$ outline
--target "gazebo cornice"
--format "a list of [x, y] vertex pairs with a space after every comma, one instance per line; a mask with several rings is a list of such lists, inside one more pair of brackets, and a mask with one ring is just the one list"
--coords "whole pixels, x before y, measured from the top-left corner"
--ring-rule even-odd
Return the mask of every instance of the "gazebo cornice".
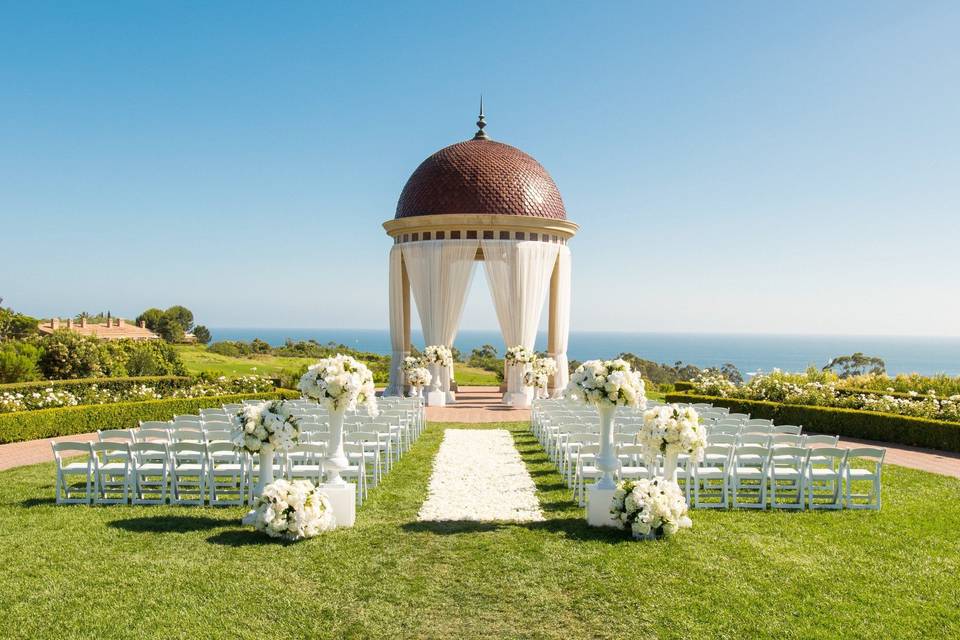
[[541, 217], [493, 214], [486, 213], [470, 214], [459, 213], [457, 214], [437, 214], [396, 218], [384, 222], [383, 227], [389, 236], [396, 238], [399, 234], [413, 232], [427, 232], [453, 230], [465, 231], [469, 230], [488, 231], [520, 231], [552, 234], [567, 240], [573, 237], [579, 229], [579, 225], [568, 220]]

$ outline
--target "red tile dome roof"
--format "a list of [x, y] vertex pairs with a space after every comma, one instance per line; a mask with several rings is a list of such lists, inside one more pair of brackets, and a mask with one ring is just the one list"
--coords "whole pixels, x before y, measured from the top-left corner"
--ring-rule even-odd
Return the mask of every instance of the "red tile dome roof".
[[440, 214], [479, 213], [566, 219], [566, 213], [559, 191], [547, 171], [533, 158], [515, 147], [491, 140], [475, 138], [446, 147], [430, 156], [416, 169], [407, 182], [399, 198], [395, 218]]

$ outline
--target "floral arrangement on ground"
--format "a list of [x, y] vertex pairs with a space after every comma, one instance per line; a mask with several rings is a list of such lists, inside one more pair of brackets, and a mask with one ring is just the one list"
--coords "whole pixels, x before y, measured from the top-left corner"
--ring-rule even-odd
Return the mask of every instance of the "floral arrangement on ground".
[[249, 525], [271, 537], [295, 541], [313, 537], [321, 533], [334, 529], [336, 524], [331, 505], [326, 495], [309, 481], [305, 480], [288, 481], [280, 478], [265, 487], [262, 494], [255, 499], [252, 509], [244, 517], [242, 521], [244, 525]]
[[629, 480], [619, 483], [611, 501], [610, 513], [623, 529], [630, 530], [633, 537], [639, 539], [668, 537], [673, 535], [681, 529], [692, 527], [692, 522], [688, 515], [688, 506], [679, 485], [675, 482], [661, 478]]

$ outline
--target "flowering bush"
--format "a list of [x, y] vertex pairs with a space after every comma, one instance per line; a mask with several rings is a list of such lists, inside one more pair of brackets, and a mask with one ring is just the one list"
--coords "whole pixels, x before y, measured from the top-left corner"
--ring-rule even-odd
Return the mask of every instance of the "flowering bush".
[[533, 351], [521, 345], [519, 345], [508, 348], [505, 355], [505, 359], [507, 363], [515, 365], [520, 365], [532, 363], [535, 359], [535, 355]]
[[278, 450], [288, 450], [299, 442], [300, 434], [299, 420], [287, 409], [286, 401], [280, 400], [245, 406], [237, 415], [237, 425], [233, 437], [233, 444], [239, 450], [254, 454], [259, 453], [265, 445]]
[[312, 537], [335, 528], [335, 520], [331, 504], [325, 494], [308, 480], [298, 480], [291, 482], [280, 478], [265, 487], [262, 495], [256, 498], [251, 511], [246, 514], [242, 521], [244, 525], [250, 525], [272, 537], [295, 541]]
[[643, 425], [637, 435], [638, 443], [644, 445], [645, 457], [650, 464], [654, 461], [658, 452], [667, 455], [690, 454], [693, 459], [699, 461], [706, 443], [706, 432], [699, 421], [699, 416], [693, 407], [680, 408], [676, 403], [651, 409], [645, 412]]
[[432, 377], [428, 369], [421, 367], [413, 369], [407, 373], [407, 382], [414, 387], [426, 387], [431, 383]]
[[443, 367], [452, 365], [453, 361], [451, 349], [443, 345], [430, 345], [425, 348], [423, 354], [424, 361], [429, 364], [434, 364]]
[[638, 408], [646, 408], [645, 387], [639, 372], [634, 372], [626, 361], [618, 359], [608, 361], [594, 360], [588, 361], [579, 366], [571, 376], [567, 392], [572, 399], [598, 406], [626, 406]]
[[359, 406], [364, 406], [369, 416], [378, 415], [373, 377], [369, 369], [362, 363], [349, 356], [339, 355], [323, 359], [310, 367], [300, 380], [298, 388], [304, 396], [325, 404], [332, 411], [354, 410]]
[[660, 478], [620, 481], [612, 498], [610, 512], [612, 517], [618, 521], [624, 529], [629, 529], [634, 538], [671, 536], [681, 529], [692, 527], [692, 522], [688, 515], [688, 507], [683, 494], [676, 482]]
[[[787, 373], [776, 370], [768, 374], [757, 375], [747, 384], [738, 386], [717, 375], [701, 375], [692, 381], [694, 393], [702, 395], [793, 404], [856, 409], [941, 420], [960, 422], [960, 393], [947, 396], [939, 396], [934, 388], [921, 393], [912, 389], [901, 393], [891, 386], [871, 393], [872, 389], [882, 384], [896, 384], [901, 388], [912, 386], [924, 386], [921, 380], [935, 380], [940, 388], [950, 388], [948, 377], [939, 377], [932, 379], [915, 376], [899, 376], [895, 379], [877, 375], [861, 376], [841, 380], [834, 374], [811, 369], [801, 374]], [[857, 385], [868, 385], [862, 389]]]

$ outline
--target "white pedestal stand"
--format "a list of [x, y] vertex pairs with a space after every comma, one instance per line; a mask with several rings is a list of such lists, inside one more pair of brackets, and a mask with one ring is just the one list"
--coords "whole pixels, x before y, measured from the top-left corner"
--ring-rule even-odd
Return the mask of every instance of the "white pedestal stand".
[[430, 364], [431, 378], [431, 384], [426, 397], [426, 402], [427, 406], [446, 406], [446, 394], [441, 388], [441, 374], [439, 365], [433, 363]]
[[528, 408], [530, 405], [530, 400], [527, 394], [527, 389], [523, 383], [524, 374], [526, 365], [516, 365], [512, 364], [507, 366], [507, 391], [503, 397], [504, 404], [517, 408]]
[[441, 388], [445, 395], [445, 403], [455, 403], [456, 399], [456, 395], [451, 389], [452, 369], [452, 365], [448, 366], [443, 366], [441, 369]]
[[330, 430], [328, 444], [328, 456], [324, 461], [324, 467], [327, 477], [327, 482], [320, 485], [330, 500], [336, 522], [336, 527], [351, 527], [355, 524], [356, 512], [356, 484], [348, 483], [340, 476], [340, 472], [346, 469], [350, 464], [344, 452], [343, 441], [343, 429], [344, 409], [334, 410], [330, 409]]
[[587, 522], [591, 526], [607, 526], [616, 527], [620, 525], [610, 516], [610, 504], [616, 488], [614, 473], [619, 468], [619, 462], [615, 454], [613, 444], [613, 420], [616, 410], [616, 406], [603, 406], [598, 408], [600, 423], [600, 451], [596, 461], [597, 468], [602, 472], [601, 477], [592, 485], [588, 488], [587, 497], [588, 503], [586, 513]]

